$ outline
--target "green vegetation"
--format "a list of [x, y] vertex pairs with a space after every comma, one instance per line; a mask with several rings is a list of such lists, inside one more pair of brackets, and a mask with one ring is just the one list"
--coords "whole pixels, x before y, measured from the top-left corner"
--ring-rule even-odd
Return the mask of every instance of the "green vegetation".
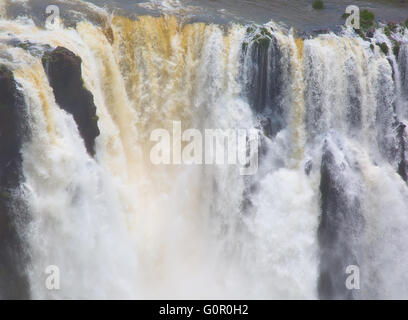
[[255, 36], [253, 39], [254, 42], [261, 47], [268, 48], [272, 37], [271, 33], [264, 27], [263, 26], [260, 30], [259, 34], [255, 35]]
[[366, 30], [372, 27], [374, 27], [374, 21], [375, 17], [374, 13], [370, 11], [365, 9], [365, 10], [360, 11], [360, 25], [362, 29]]
[[3, 191], [0, 193], [0, 197], [4, 199], [8, 199], [10, 196], [9, 192], [5, 191]]
[[50, 62], [52, 57], [52, 53], [49, 51], [47, 51], [43, 54], [42, 59], [43, 64]]
[[249, 27], [247, 27], [246, 32], [248, 34], [250, 34], [254, 32], [255, 30], [255, 28], [251, 26]]
[[324, 8], [324, 4], [322, 0], [314, 0], [312, 4], [313, 9], [315, 9], [319, 10]]
[[[370, 11], [365, 9], [365, 10], [360, 11], [360, 30], [366, 31], [371, 28], [375, 27], [374, 20], [375, 20], [375, 16], [373, 12]], [[343, 19], [347, 19], [350, 15], [349, 13], [343, 13], [342, 16]]]
[[18, 46], [23, 49], [27, 51], [29, 49], [30, 45], [28, 42], [23, 42], [18, 45]]
[[[269, 30], [265, 27], [261, 27], [259, 28], [255, 26], [248, 26], [246, 30], [247, 34], [251, 37], [252, 34], [255, 34], [250, 41], [256, 44], [260, 47], [268, 48], [272, 37], [272, 35]], [[248, 48], [249, 43], [247, 41], [243, 42], [242, 47], [244, 51]]]
[[8, 72], [9, 71], [6, 65], [2, 64], [0, 64], [0, 72], [5, 73], [3, 72]]
[[[408, 18], [404, 22], [396, 23], [392, 22], [388, 22], [383, 28], [384, 33], [390, 40], [392, 44], [392, 47], [390, 47], [384, 42], [380, 43], [376, 43], [384, 54], [388, 55], [391, 49], [393, 54], [398, 58], [399, 53], [400, 49], [401, 43], [395, 39], [394, 35], [399, 31], [402, 35], [405, 31], [405, 28], [408, 28]], [[369, 41], [369, 38], [373, 38], [374, 30], [380, 26], [375, 22], [375, 17], [374, 13], [368, 10], [361, 10], [360, 13], [360, 29], [355, 29], [356, 34], [360, 36], [363, 39]], [[347, 19], [351, 14], [344, 13], [341, 18]], [[374, 51], [374, 45], [370, 43], [370, 48]]]
[[9, 77], [13, 80], [14, 80], [14, 76], [12, 71], [5, 65], [4, 64], [0, 64], [0, 73], [3, 73], [8, 74]]
[[360, 29], [355, 29], [356, 34], [358, 34], [363, 40], [367, 40], [367, 38], [365, 32], [364, 32]]
[[387, 45], [384, 41], [383, 43], [380, 43], [379, 46], [382, 52], [386, 55], [388, 55], [389, 50]]
[[264, 27], [263, 26], [260, 30], [260, 32], [262, 35], [272, 37], [272, 35], [269, 31], [269, 30]]
[[393, 52], [396, 58], [398, 58], [399, 53], [400, 49], [400, 42], [396, 41], [393, 41]]
[[391, 33], [395, 33], [397, 31], [398, 25], [393, 23], [388, 23], [384, 28], [384, 34], [388, 37], [392, 36], [391, 35]]
[[100, 118], [96, 115], [92, 117], [91, 120], [95, 123], [97, 123], [99, 119]]
[[267, 48], [269, 47], [270, 39], [265, 37], [261, 37], [263, 38], [259, 38], [255, 40], [256, 44], [260, 46], [261, 47]]

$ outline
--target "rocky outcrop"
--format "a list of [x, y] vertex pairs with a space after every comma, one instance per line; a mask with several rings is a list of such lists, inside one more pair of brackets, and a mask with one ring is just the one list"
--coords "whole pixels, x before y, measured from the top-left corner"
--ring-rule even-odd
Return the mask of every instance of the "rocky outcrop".
[[28, 257], [25, 252], [26, 247], [23, 235], [23, 231], [28, 222], [28, 213], [27, 208], [20, 195], [19, 188], [23, 180], [21, 147], [28, 134], [28, 129], [25, 116], [26, 110], [23, 98], [17, 89], [12, 72], [4, 66], [0, 66], [0, 289], [0, 299], [24, 299], [29, 297], [29, 289], [27, 276], [25, 270], [28, 261]]
[[95, 139], [100, 134], [99, 129], [97, 124], [98, 120], [96, 113], [96, 107], [93, 101], [93, 96], [84, 86], [81, 71], [81, 58], [77, 56], [66, 48], [58, 47], [56, 49], [43, 55], [42, 62], [48, 76], [51, 87], [53, 88], [56, 101], [61, 108], [72, 115], [77, 124], [80, 133], [84, 141], [88, 153], [93, 156], [95, 153]]
[[399, 51], [398, 60], [398, 64], [400, 69], [401, 89], [403, 97], [407, 98], [408, 100], [408, 44], [402, 44]]
[[318, 291], [320, 299], [352, 299], [354, 296], [354, 292], [348, 289], [345, 284], [348, 275], [346, 271], [347, 266], [352, 265], [358, 265], [356, 252], [357, 240], [362, 229], [363, 223], [363, 219], [360, 210], [360, 205], [356, 190], [357, 185], [353, 185], [353, 180], [359, 181], [359, 179], [353, 179], [354, 171], [350, 166], [346, 159], [336, 159], [334, 155], [343, 153], [335, 146], [326, 141], [323, 150], [321, 169], [320, 194], [321, 217], [318, 232], [318, 241], [320, 249], [320, 273], [318, 283]]
[[407, 156], [408, 144], [408, 136], [405, 129], [406, 129], [406, 125], [404, 123], [400, 122], [399, 122], [396, 130], [397, 132], [397, 136], [399, 148], [398, 147], [399, 152], [398, 159], [398, 168], [397, 172], [405, 182], [408, 182], [408, 160]]
[[248, 99], [249, 103], [258, 116], [266, 136], [271, 137], [275, 136], [285, 125], [285, 117], [283, 113], [284, 108], [282, 103], [283, 89], [283, 82], [282, 75], [283, 73], [281, 60], [282, 54], [280, 50], [278, 41], [267, 29], [263, 28], [256, 31], [250, 26], [246, 32], [252, 36], [251, 41], [243, 43], [244, 66], [243, 75], [245, 86], [245, 95]]

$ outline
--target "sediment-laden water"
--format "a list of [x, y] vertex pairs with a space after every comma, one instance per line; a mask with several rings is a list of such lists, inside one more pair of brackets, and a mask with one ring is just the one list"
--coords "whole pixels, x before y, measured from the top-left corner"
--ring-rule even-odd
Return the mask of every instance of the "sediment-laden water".
[[[405, 127], [408, 120], [408, 30], [400, 24], [389, 35], [381, 24], [369, 38], [363, 39], [350, 30], [301, 38], [296, 33], [272, 22], [261, 25], [234, 23], [215, 24], [191, 21], [180, 10], [178, 1], [150, 1], [166, 14], [130, 17], [78, 1], [61, 2], [61, 13], [67, 12], [58, 27], [46, 29], [42, 1], [3, 2], [0, 23], [0, 86], [4, 84], [4, 95], [0, 99], [0, 115], [17, 114], [7, 120], [0, 120], [0, 144], [1, 220], [8, 223], [0, 227], [0, 257], [4, 267], [0, 272], [0, 298], [64, 299], [79, 298], [213, 298], [322, 299], [408, 298], [408, 166], [407, 157], [408, 139]], [[257, 129], [260, 136], [259, 168], [255, 175], [243, 177], [233, 165], [153, 165], [148, 156], [153, 144], [149, 134], [158, 127], [172, 130], [172, 121], [181, 121], [182, 129]], [[46, 268], [52, 264], [60, 270], [60, 291], [46, 288]], [[360, 290], [349, 290], [345, 284], [349, 265], [358, 266], [360, 271]], [[3, 129], [10, 120], [18, 124], [12, 131]], [[5, 143], [14, 137], [19, 153]]]

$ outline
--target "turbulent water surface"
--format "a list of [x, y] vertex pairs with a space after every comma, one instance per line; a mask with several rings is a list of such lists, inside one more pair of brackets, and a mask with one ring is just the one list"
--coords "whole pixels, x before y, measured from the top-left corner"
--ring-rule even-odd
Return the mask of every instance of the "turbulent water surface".
[[[110, 4], [104, 9], [82, 1], [0, 0], [0, 63], [12, 71], [19, 94], [23, 97], [29, 133], [21, 147], [22, 179], [15, 196], [26, 205], [11, 208], [17, 222], [13, 225], [23, 244], [22, 276], [26, 281], [18, 295], [36, 299], [53, 298], [272, 298], [280, 299], [353, 298], [408, 298], [408, 166], [407, 157], [408, 139], [404, 128], [408, 121], [408, 30], [400, 27], [393, 31], [400, 50], [379, 25], [370, 39], [364, 40], [350, 30], [304, 38], [269, 19], [310, 30], [331, 26], [334, 15], [341, 24], [342, 1], [328, 1], [329, 11], [320, 25], [310, 21], [318, 19], [307, 1], [275, 1], [149, 1], [91, 1], [96, 4]], [[171, 127], [173, 120], [181, 121], [183, 128], [241, 128], [258, 130], [261, 137], [259, 168], [254, 176], [242, 176], [235, 165], [153, 165], [149, 159], [151, 130]], [[43, 53], [62, 46], [81, 58], [83, 84], [93, 96], [100, 134], [96, 139], [95, 157], [87, 151], [74, 117], [58, 104], [45, 67]], [[388, 18], [399, 21], [408, 16], [407, 3], [364, 2]], [[45, 29], [45, 6], [56, 3], [60, 8], [62, 21], [54, 30]], [[360, 290], [348, 290], [345, 285], [346, 267], [354, 264], [360, 268]], [[60, 270], [60, 290], [47, 290], [45, 269], [52, 264]], [[0, 281], [12, 276], [6, 272], [0, 272]], [[8, 297], [10, 293], [0, 288], [0, 297]], [[378, 43], [388, 44], [388, 53], [381, 49]], [[308, 5], [307, 15], [298, 9]]]

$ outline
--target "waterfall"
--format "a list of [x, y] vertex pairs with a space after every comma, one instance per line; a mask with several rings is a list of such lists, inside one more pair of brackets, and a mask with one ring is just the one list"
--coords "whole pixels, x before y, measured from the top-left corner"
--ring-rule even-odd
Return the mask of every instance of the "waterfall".
[[[407, 135], [405, 128], [408, 122], [408, 30], [396, 30], [401, 43], [398, 55], [392, 50], [385, 54], [375, 41], [385, 42], [391, 50], [393, 46], [380, 27], [371, 39], [362, 39], [348, 29], [340, 34], [330, 33], [303, 39], [271, 22], [263, 25], [189, 23], [173, 15], [128, 17], [107, 14], [103, 9], [88, 5], [70, 27], [60, 25], [49, 31], [30, 17], [6, 18], [7, 9], [0, 7], [0, 66], [10, 71], [24, 107], [24, 120], [29, 132], [21, 142], [21, 179], [13, 192], [23, 206], [0, 207], [0, 216], [12, 213], [22, 258], [17, 267], [27, 280], [22, 280], [21, 291], [32, 299], [203, 298], [318, 299], [408, 298], [408, 236]], [[173, 121], [180, 121], [182, 129], [255, 129], [260, 137], [258, 170], [254, 175], [242, 176], [234, 165], [154, 165], [149, 157], [153, 144], [150, 138], [152, 130], [162, 128], [172, 132]], [[91, 95], [96, 112], [87, 119], [99, 127], [93, 154], [90, 150], [76, 112], [65, 108], [52, 81], [49, 66], [57, 47], [72, 53], [69, 62], [79, 61], [78, 87]], [[349, 290], [345, 285], [349, 265], [359, 266], [361, 279], [360, 290]], [[60, 274], [60, 290], [50, 290], [45, 286], [47, 266], [58, 266]], [[180, 6], [179, 1], [151, 1], [170, 10]], [[0, 183], [4, 184], [2, 173], [9, 169], [0, 160]], [[0, 272], [0, 283], [9, 274]], [[9, 295], [0, 288], [0, 297]]]

